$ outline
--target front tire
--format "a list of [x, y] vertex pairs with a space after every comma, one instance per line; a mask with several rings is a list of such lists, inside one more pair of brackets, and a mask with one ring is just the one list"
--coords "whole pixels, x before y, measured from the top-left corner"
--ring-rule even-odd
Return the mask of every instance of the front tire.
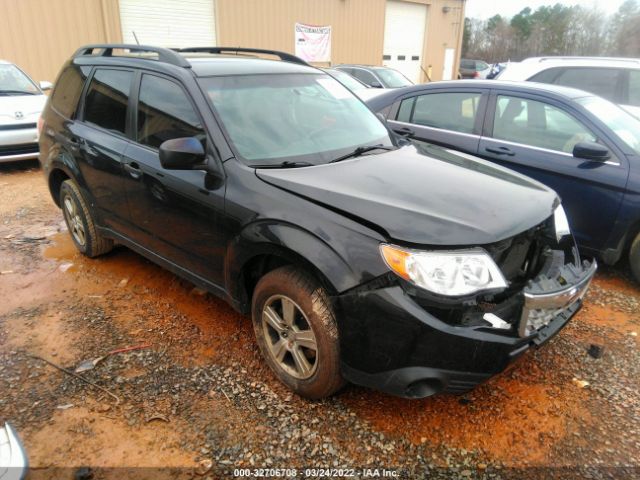
[[77, 249], [84, 255], [91, 258], [107, 253], [113, 248], [113, 241], [105, 238], [100, 235], [96, 229], [95, 222], [77, 184], [72, 180], [67, 180], [62, 183], [60, 191], [60, 204], [63, 211], [63, 215], [71, 237]]
[[267, 363], [281, 381], [299, 395], [311, 399], [317, 399], [329, 396], [341, 388], [345, 384], [340, 374], [338, 329], [333, 310], [326, 292], [318, 282], [305, 272], [295, 267], [287, 266], [273, 270], [260, 279], [255, 289], [252, 304], [252, 319], [258, 345]]
[[632, 243], [630, 248], [629, 257], [630, 266], [634, 277], [637, 282], [640, 282], [640, 232], [635, 238]]

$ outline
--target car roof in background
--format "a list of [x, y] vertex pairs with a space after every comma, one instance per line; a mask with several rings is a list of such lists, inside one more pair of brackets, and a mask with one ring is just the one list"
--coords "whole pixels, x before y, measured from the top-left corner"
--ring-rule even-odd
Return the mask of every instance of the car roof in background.
[[13, 63], [2, 59], [0, 59], [0, 64], [11, 64]]
[[441, 81], [390, 90], [365, 102], [375, 111], [379, 110], [394, 102], [399, 97], [409, 93], [428, 91], [443, 89], [472, 89], [474, 88], [510, 90], [516, 92], [541, 93], [549, 94], [571, 100], [586, 97], [592, 97], [593, 94], [580, 90], [572, 88], [554, 85], [531, 82], [523, 82], [491, 80], [457, 80], [453, 81]]
[[610, 66], [632, 68], [640, 68], [640, 59], [636, 58], [610, 57], [587, 57], [565, 56], [550, 56], [546, 57], [530, 57], [519, 63], [528, 65], [535, 64], [568, 64], [578, 66], [601, 66], [603, 67]]

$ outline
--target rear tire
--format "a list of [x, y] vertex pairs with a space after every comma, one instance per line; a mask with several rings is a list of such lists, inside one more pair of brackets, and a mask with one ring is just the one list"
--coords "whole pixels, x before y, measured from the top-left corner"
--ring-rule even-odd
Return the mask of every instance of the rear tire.
[[640, 283], [640, 232], [635, 238], [631, 245], [629, 255], [629, 260], [632, 273], [636, 281]]
[[294, 392], [305, 398], [317, 399], [329, 396], [339, 390], [345, 383], [340, 374], [340, 362], [338, 330], [335, 316], [325, 289], [314, 279], [301, 269], [289, 265], [272, 271], [261, 278], [255, 289], [252, 302], [252, 319], [258, 345], [267, 363], [281, 381]]
[[60, 195], [60, 204], [63, 211], [63, 215], [71, 237], [77, 249], [84, 255], [91, 258], [107, 253], [113, 248], [113, 241], [102, 236], [97, 231], [94, 220], [77, 184], [72, 180], [66, 180], [61, 184]]

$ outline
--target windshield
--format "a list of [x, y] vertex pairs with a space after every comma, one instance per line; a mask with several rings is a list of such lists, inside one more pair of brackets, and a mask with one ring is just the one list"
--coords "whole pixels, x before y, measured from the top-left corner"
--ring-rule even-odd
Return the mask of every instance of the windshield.
[[22, 93], [27, 94], [38, 94], [39, 91], [35, 84], [19, 69], [14, 64], [0, 64], [0, 95], [5, 94], [18, 94]]
[[327, 73], [341, 83], [346, 87], [352, 91], [367, 90], [369, 87], [365, 85], [348, 74], [344, 72], [337, 70], [326, 70]]
[[375, 144], [391, 146], [392, 142], [384, 125], [363, 103], [341, 84], [326, 74], [261, 74], [256, 75], [213, 77], [204, 78], [200, 81], [214, 107], [218, 113], [231, 140], [240, 155], [251, 165], [278, 164], [284, 161], [307, 162], [314, 164], [326, 163], [360, 146]]
[[608, 127], [616, 133], [616, 135], [638, 154], [640, 155], [640, 121], [624, 110], [616, 105], [599, 97], [586, 97], [575, 100], [595, 116], [605, 122]]
[[412, 82], [399, 72], [395, 70], [387, 68], [382, 69], [376, 69], [375, 72], [383, 81], [385, 85], [390, 88], [397, 88], [414, 85]]

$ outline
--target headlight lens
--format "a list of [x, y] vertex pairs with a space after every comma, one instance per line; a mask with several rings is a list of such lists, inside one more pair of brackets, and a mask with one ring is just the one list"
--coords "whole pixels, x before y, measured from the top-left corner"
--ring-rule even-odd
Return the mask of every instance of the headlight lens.
[[457, 250], [453, 251], [421, 251], [405, 249], [392, 245], [382, 244], [380, 248], [382, 256], [391, 270], [401, 277], [411, 282], [417, 286], [438, 294], [450, 296], [463, 296], [486, 290], [493, 290], [507, 287], [507, 283], [500, 270], [491, 257], [482, 249]]

